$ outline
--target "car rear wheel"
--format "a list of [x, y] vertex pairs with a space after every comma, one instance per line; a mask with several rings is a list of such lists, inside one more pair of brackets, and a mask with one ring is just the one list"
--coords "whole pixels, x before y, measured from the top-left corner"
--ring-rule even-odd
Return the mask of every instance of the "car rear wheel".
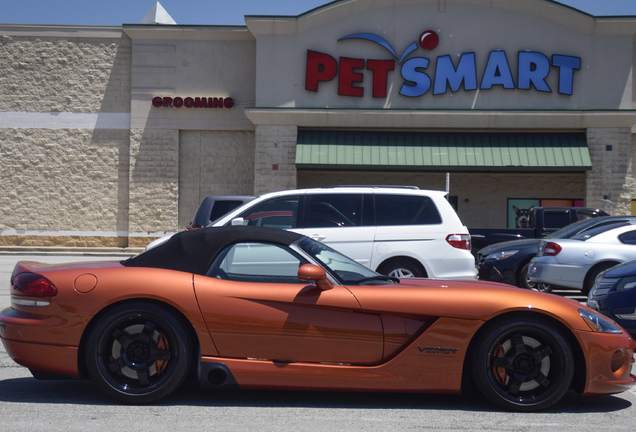
[[393, 259], [382, 264], [378, 269], [378, 273], [389, 276], [400, 278], [426, 277], [426, 273], [418, 264], [407, 259]]
[[480, 390], [490, 401], [503, 408], [516, 411], [533, 411], [547, 408], [558, 402], [568, 390], [574, 373], [572, 352], [567, 342], [557, 329], [539, 320], [528, 318], [518, 318], [501, 322], [490, 328], [479, 342], [473, 360], [473, 375]]
[[153, 304], [139, 303], [131, 303], [115, 308], [99, 319], [89, 335], [85, 353], [86, 364], [89, 375], [98, 388], [110, 396], [125, 403], [142, 404], [155, 402], [173, 393], [185, 380], [191, 361], [191, 346], [187, 335], [178, 319], [162, 307]]
[[552, 286], [548, 284], [540, 283], [532, 281], [528, 276], [528, 270], [531, 263], [526, 263], [522, 268], [519, 274], [520, 287], [528, 289], [535, 291], [544, 292], [552, 292]]

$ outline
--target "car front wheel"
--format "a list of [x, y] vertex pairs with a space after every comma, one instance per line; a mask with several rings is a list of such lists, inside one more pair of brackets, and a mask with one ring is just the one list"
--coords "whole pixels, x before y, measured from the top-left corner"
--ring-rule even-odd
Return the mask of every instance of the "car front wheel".
[[490, 401], [503, 408], [516, 411], [533, 411], [547, 408], [558, 402], [568, 390], [573, 377], [573, 354], [567, 342], [557, 329], [537, 319], [525, 318], [507, 320], [489, 328], [487, 333], [479, 340], [473, 363], [473, 375], [480, 390]]
[[531, 263], [526, 263], [522, 268], [519, 274], [520, 285], [519, 286], [523, 288], [529, 289], [534, 291], [545, 292], [552, 292], [552, 286], [548, 284], [541, 283], [535, 282], [530, 279], [528, 275], [528, 270]]
[[154, 304], [138, 303], [130, 303], [115, 308], [99, 319], [89, 335], [85, 353], [86, 366], [90, 377], [98, 388], [115, 399], [125, 403], [142, 404], [155, 402], [173, 393], [185, 380], [191, 361], [191, 348], [188, 336], [177, 318], [165, 309]]

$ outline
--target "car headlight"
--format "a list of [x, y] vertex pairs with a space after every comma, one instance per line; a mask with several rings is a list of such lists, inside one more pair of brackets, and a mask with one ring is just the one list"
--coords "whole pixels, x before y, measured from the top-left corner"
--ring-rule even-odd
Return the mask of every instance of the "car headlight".
[[593, 332], [609, 333], [616, 334], [621, 334], [622, 330], [616, 325], [605, 318], [597, 314], [583, 309], [579, 309], [579, 314], [587, 324]]
[[620, 282], [617, 285], [615, 289], [617, 291], [621, 291], [630, 289], [635, 287], [636, 285], [636, 276], [630, 276], [628, 277], [622, 278]]
[[518, 252], [518, 250], [508, 250], [510, 251], [505, 251], [493, 253], [488, 255], [485, 260], [494, 260], [496, 261], [506, 259], [512, 256]]

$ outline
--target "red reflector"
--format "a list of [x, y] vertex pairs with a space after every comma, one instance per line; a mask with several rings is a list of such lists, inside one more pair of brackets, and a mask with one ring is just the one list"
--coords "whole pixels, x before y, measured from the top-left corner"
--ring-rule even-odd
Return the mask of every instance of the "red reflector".
[[192, 230], [199, 229], [203, 226], [199, 225], [192, 225], [187, 227], [186, 226], [186, 230]]
[[57, 289], [52, 282], [40, 275], [32, 273], [20, 273], [13, 278], [12, 285], [12, 294], [24, 296], [47, 297], [51, 297], [57, 295]]
[[559, 254], [561, 252], [562, 248], [559, 244], [552, 242], [548, 242], [545, 247], [543, 251], [543, 256], [555, 256]]
[[446, 237], [446, 241], [452, 246], [456, 248], [460, 249], [471, 250], [471, 239], [469, 234], [451, 234]]

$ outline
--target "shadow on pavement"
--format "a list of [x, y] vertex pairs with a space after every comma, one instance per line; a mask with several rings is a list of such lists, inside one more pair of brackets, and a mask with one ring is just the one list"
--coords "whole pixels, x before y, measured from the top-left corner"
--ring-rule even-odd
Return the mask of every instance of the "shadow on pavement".
[[[333, 392], [248, 390], [202, 391], [194, 383], [185, 386], [171, 397], [154, 405], [161, 406], [250, 407], [281, 408], [287, 407], [347, 409], [392, 409], [453, 410], [481, 412], [501, 411], [480, 396], [396, 393]], [[102, 395], [95, 389], [90, 381], [65, 381], [61, 380], [39, 381], [33, 378], [22, 377], [0, 381], [0, 402], [44, 404], [122, 405]], [[609, 413], [630, 408], [632, 403], [619, 395], [584, 398], [570, 391], [558, 405], [542, 413]]]

